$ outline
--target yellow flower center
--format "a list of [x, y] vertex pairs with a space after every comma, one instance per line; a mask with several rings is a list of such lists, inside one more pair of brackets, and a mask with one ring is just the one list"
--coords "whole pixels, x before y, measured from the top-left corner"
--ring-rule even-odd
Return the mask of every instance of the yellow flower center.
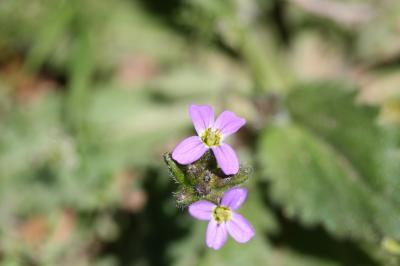
[[217, 129], [208, 128], [202, 133], [201, 138], [202, 142], [209, 147], [218, 146], [220, 145], [220, 143], [222, 136], [221, 132]]
[[232, 215], [231, 209], [227, 207], [223, 206], [216, 206], [213, 210], [213, 218], [218, 224], [226, 222], [230, 220]]

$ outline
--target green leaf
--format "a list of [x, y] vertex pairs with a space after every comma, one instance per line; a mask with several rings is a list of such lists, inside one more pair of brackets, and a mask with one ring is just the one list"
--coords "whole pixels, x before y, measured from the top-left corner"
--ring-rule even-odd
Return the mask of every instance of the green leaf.
[[288, 105], [292, 115], [297, 123], [271, 127], [265, 130], [260, 143], [259, 158], [264, 169], [265, 176], [273, 183], [271, 188], [274, 199], [284, 206], [285, 213], [289, 216], [298, 215], [302, 222], [308, 225], [321, 223], [331, 232], [342, 237], [347, 236], [361, 238], [365, 240], [377, 240], [384, 235], [400, 237], [399, 209], [395, 203], [385, 192], [390, 183], [383, 175], [385, 166], [380, 164], [386, 155], [384, 148], [388, 146], [384, 132], [374, 123], [375, 111], [367, 108], [356, 106], [353, 102], [352, 93], [330, 86], [325, 87], [312, 86], [296, 90], [288, 97]]
[[288, 97], [287, 104], [293, 119], [300, 124], [305, 126], [309, 131], [320, 137], [328, 142], [342, 153], [355, 167], [364, 181], [369, 183], [374, 186], [380, 186], [379, 181], [375, 176], [379, 168], [377, 158], [381, 152], [381, 148], [385, 141], [383, 133], [375, 123], [375, 118], [377, 114], [375, 109], [354, 105], [354, 94], [333, 84], [317, 84], [303, 87], [295, 90]]
[[314, 134], [330, 145], [350, 164], [351, 164], [359, 176], [371, 189], [385, 193], [391, 191], [393, 195], [395, 187], [397, 191], [400, 187], [398, 175], [393, 170], [394, 168], [400, 171], [396, 153], [398, 152], [395, 141], [391, 136], [391, 132], [380, 126], [376, 122], [378, 111], [376, 108], [368, 107], [355, 102], [355, 93], [342, 84], [326, 83], [311, 84], [294, 89], [287, 99], [287, 105], [291, 115], [295, 122], [305, 127], [310, 133]]

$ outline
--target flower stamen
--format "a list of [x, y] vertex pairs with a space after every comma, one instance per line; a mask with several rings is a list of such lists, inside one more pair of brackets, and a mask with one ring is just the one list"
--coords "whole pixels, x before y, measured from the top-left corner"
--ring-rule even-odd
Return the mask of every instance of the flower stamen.
[[222, 135], [219, 129], [217, 129], [207, 128], [202, 134], [200, 138], [205, 145], [209, 147], [218, 146], [219, 146], [222, 138]]
[[229, 207], [223, 206], [216, 206], [213, 210], [212, 216], [213, 214], [213, 219], [219, 224], [224, 223], [230, 220], [232, 215], [231, 209]]

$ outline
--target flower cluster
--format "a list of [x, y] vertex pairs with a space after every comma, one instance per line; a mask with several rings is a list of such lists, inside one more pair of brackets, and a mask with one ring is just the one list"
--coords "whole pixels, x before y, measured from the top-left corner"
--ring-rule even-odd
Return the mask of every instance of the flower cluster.
[[[188, 137], [176, 146], [172, 153], [172, 160], [167, 153], [164, 158], [172, 174], [177, 182], [181, 184], [181, 190], [175, 194], [178, 203], [189, 202], [189, 213], [196, 219], [209, 221], [206, 236], [206, 242], [207, 246], [216, 250], [221, 248], [229, 235], [240, 244], [249, 241], [256, 233], [250, 223], [236, 211], [244, 202], [248, 194], [247, 189], [236, 186], [247, 179], [248, 171], [240, 167], [238, 158], [232, 147], [223, 142], [226, 138], [239, 130], [245, 124], [246, 120], [229, 111], [223, 111], [216, 120], [212, 107], [206, 105], [200, 106], [191, 104], [189, 111], [197, 135]], [[223, 175], [218, 174], [218, 167], [222, 170]], [[175, 160], [179, 165], [175, 164]]]

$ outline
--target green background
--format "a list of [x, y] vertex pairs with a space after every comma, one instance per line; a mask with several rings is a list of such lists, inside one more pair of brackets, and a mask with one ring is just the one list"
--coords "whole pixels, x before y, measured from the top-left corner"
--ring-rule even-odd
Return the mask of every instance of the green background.
[[[0, 4], [0, 264], [7, 266], [93, 265], [98, 266], [228, 265], [305, 266], [400, 266], [400, 34], [400, 2], [396, 0], [375, 1], [371, 0], [140, 0], [2, 0]], [[241, 245], [230, 239], [219, 252], [205, 247], [205, 222], [192, 219], [185, 209], [177, 208], [172, 195], [177, 186], [169, 176], [161, 155], [171, 151], [180, 140], [195, 133], [187, 111], [190, 103], [212, 105], [216, 113], [228, 109], [247, 119], [246, 125], [227, 141], [236, 149], [242, 164], [254, 168], [246, 185], [250, 191], [248, 200], [239, 211], [254, 225], [257, 234], [249, 243]]]

